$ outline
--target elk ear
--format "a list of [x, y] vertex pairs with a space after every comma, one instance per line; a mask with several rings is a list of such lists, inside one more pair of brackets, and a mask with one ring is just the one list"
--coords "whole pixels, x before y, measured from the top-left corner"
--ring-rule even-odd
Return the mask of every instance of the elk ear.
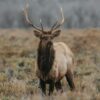
[[60, 35], [61, 30], [56, 30], [58, 31], [54, 31], [52, 34], [52, 38], [54, 38]]
[[34, 35], [39, 38], [40, 38], [42, 34], [41, 33], [41, 32], [34, 30]]

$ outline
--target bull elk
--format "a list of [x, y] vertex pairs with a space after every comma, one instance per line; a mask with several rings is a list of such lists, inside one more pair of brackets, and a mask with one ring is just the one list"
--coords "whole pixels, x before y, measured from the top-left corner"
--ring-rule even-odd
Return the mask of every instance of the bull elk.
[[34, 31], [34, 35], [40, 39], [40, 40], [37, 51], [37, 70], [36, 72], [39, 79], [39, 84], [43, 94], [46, 94], [46, 84], [49, 84], [49, 94], [50, 96], [53, 92], [55, 87], [57, 91], [63, 91], [61, 83], [61, 79], [65, 76], [67, 80], [71, 90], [75, 90], [75, 87], [73, 79], [73, 72], [74, 60], [73, 54], [69, 47], [64, 43], [62, 42], [53, 42], [53, 39], [58, 36], [59, 36], [61, 32], [60, 27], [63, 23], [64, 22], [64, 18], [62, 9], [61, 7], [62, 20], [60, 21], [57, 20], [51, 28], [52, 29], [48, 31], [43, 28], [42, 22], [40, 22], [41, 26], [41, 29], [33, 24], [32, 23], [28, 16], [27, 9], [28, 11], [28, 5], [27, 5], [24, 10], [24, 12], [26, 20], [30, 26], [31, 26], [35, 29]]

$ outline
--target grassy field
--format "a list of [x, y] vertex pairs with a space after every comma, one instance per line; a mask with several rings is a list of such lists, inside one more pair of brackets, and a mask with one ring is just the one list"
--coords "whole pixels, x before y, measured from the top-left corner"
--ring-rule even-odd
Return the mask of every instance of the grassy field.
[[[26, 30], [22, 29], [0, 29], [0, 100], [44, 100], [41, 95], [41, 92], [38, 86], [38, 80], [35, 74], [35, 68], [36, 52], [39, 40], [38, 39], [34, 37], [33, 30], [31, 29]], [[54, 100], [100, 100], [100, 29], [85, 29], [81, 30], [77, 29], [73, 29], [71, 30], [64, 30], [59, 38], [56, 38], [55, 41], [62, 41], [66, 43], [71, 48], [75, 55], [76, 62], [75, 71], [75, 82], [77, 90], [75, 92], [71, 92], [67, 83], [65, 79], [62, 80], [62, 84], [64, 89], [64, 93], [60, 94], [58, 94], [55, 90], [54, 93]], [[45, 97], [45, 100], [48, 100], [49, 97]]]

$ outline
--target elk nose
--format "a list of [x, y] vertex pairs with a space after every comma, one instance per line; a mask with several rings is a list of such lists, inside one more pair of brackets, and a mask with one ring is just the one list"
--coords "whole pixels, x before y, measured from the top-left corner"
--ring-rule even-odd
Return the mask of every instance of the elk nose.
[[49, 36], [48, 41], [51, 41], [51, 38]]

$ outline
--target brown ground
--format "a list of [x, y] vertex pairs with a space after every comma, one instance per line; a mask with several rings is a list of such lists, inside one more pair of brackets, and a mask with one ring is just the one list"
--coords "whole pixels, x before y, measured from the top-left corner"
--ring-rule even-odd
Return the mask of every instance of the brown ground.
[[[36, 49], [38, 45], [38, 39], [34, 37], [34, 35], [32, 29], [27, 30], [21, 29], [5, 29], [7, 30], [1, 29], [0, 32], [0, 100], [41, 100], [42, 98], [40, 90], [38, 87], [38, 80], [36, 76], [35, 75], [35, 67], [34, 69], [36, 54]], [[77, 90], [78, 91], [72, 92], [71, 92], [67, 83], [65, 79], [62, 80], [62, 84], [64, 89], [64, 93], [63, 94], [59, 94], [55, 91], [53, 96], [54, 100], [100, 100], [100, 29], [87, 29], [81, 30], [77, 29], [73, 29], [71, 30], [67, 30], [63, 31], [60, 37], [55, 40], [56, 41], [62, 41], [69, 45], [69, 46], [72, 50], [74, 52], [76, 61], [75, 78], [75, 82]], [[50, 97], [45, 97], [46, 100]]]

